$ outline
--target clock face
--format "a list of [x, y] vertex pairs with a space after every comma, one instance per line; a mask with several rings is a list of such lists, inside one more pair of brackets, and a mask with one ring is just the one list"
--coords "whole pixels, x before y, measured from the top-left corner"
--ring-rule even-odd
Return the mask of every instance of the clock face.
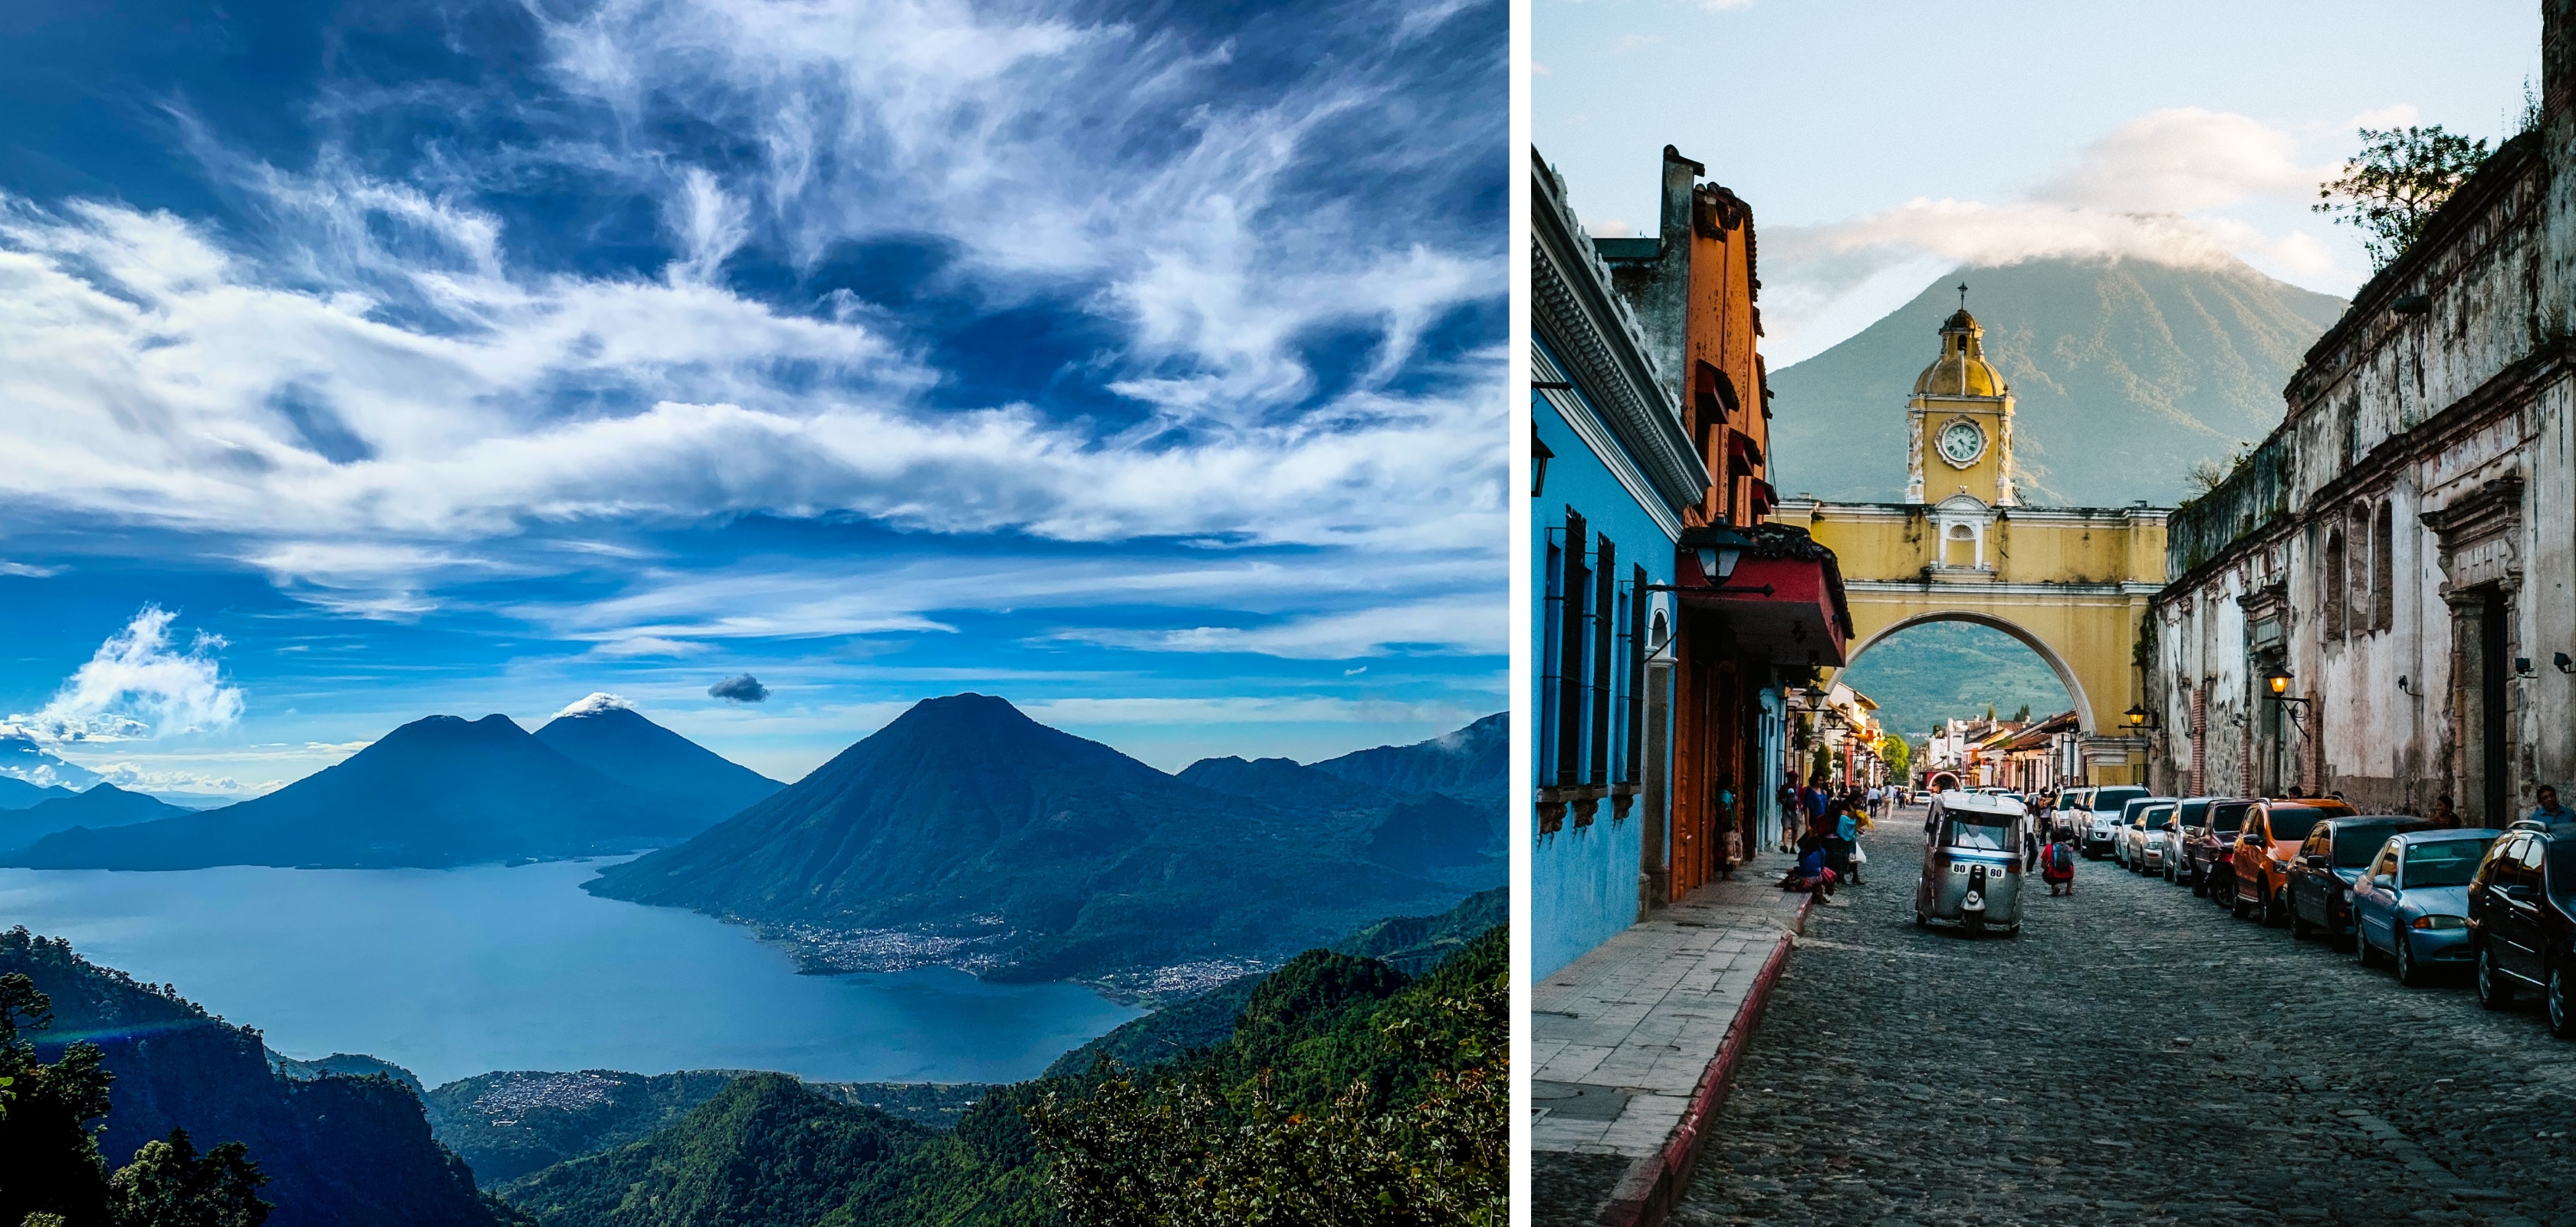
[[1984, 451], [1986, 444], [1985, 431], [1976, 423], [1965, 420], [1955, 420], [1942, 427], [1936, 444], [1944, 458], [1954, 465], [1963, 467], [1975, 461]]

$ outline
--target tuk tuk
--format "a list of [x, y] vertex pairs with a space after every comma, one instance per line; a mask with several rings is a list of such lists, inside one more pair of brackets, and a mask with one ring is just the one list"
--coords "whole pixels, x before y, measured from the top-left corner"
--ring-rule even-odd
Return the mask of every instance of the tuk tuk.
[[1927, 927], [1935, 921], [1956, 924], [1972, 932], [1996, 927], [2016, 937], [2021, 927], [2024, 837], [2030, 819], [2023, 803], [2007, 796], [1951, 791], [1940, 794], [1932, 801], [1927, 823], [1927, 844], [1915, 911], [1916, 924]]

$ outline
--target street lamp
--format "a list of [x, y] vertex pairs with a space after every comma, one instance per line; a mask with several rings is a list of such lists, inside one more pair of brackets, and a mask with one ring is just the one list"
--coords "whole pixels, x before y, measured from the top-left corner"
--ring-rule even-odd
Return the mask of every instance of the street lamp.
[[2285, 665], [2277, 665], [2267, 674], [2266, 683], [2272, 695], [2277, 697], [2285, 695], [2292, 678]]
[[2152, 714], [2140, 704], [2134, 704], [2123, 713], [2129, 726], [2133, 729], [2140, 729], [2156, 727], [2151, 723]]

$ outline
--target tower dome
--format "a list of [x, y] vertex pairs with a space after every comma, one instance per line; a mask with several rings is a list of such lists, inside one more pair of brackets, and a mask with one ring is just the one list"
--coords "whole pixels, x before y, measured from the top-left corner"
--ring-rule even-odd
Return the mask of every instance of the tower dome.
[[1992, 397], [2006, 394], [2007, 386], [1999, 371], [1982, 354], [1982, 325], [1962, 307], [1941, 325], [1942, 350], [1940, 356], [1920, 374], [1913, 388], [1915, 395]]

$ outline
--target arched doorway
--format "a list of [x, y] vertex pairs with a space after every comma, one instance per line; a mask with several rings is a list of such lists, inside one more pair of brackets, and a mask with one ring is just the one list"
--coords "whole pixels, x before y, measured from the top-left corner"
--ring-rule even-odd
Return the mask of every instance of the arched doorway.
[[1906, 740], [1911, 777], [1932, 791], [1981, 786], [2004, 786], [2027, 792], [2056, 787], [2084, 773], [2081, 738], [2088, 714], [2080, 679], [2046, 640], [2008, 619], [1971, 611], [1932, 611], [1901, 618], [1871, 632], [1836, 679], [1874, 702], [1881, 727]]

